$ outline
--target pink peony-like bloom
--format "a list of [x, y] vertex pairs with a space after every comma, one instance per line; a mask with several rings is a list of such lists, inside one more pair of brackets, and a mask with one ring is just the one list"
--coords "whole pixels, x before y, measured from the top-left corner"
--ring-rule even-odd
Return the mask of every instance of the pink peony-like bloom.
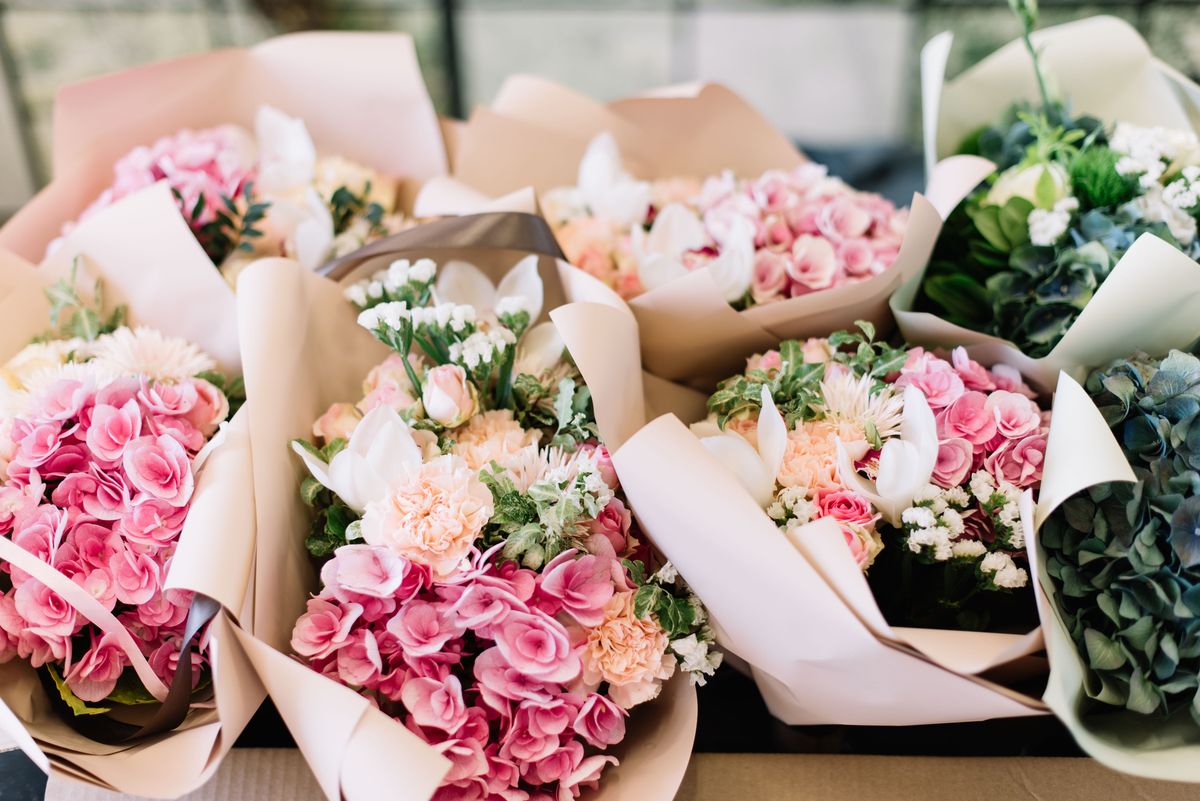
[[862, 239], [847, 239], [837, 244], [836, 255], [841, 268], [847, 275], [860, 278], [869, 276], [874, 273], [877, 264], [875, 251], [867, 241]]
[[83, 623], [73, 607], [68, 604], [63, 598], [40, 582], [35, 580], [29, 580], [17, 587], [13, 596], [14, 609], [26, 623], [33, 634], [43, 637], [54, 637], [65, 638], [74, 634]]
[[931, 409], [935, 412], [950, 405], [960, 398], [966, 390], [962, 378], [951, 369], [933, 369], [925, 372], [903, 374], [896, 384], [898, 389], [911, 385], [920, 390], [925, 397]]
[[603, 770], [609, 765], [615, 765], [619, 763], [615, 757], [608, 755], [593, 755], [584, 758], [569, 775], [559, 781], [560, 797], [578, 798], [581, 787], [595, 789], [598, 785]]
[[19, 418], [14, 425], [13, 435], [18, 447], [14, 462], [27, 468], [37, 468], [47, 461], [59, 448], [67, 434], [61, 422], [56, 420], [46, 420], [38, 422], [30, 422]]
[[122, 515], [117, 522], [117, 531], [132, 543], [145, 548], [155, 549], [163, 547], [177, 539], [182, 529], [187, 513], [187, 508], [174, 506], [155, 498], [142, 498], [138, 502], [121, 508]]
[[577, 769], [582, 762], [584, 754], [583, 746], [579, 741], [571, 739], [552, 753], [527, 766], [524, 771], [526, 777], [534, 784], [548, 784], [554, 782], [559, 782], [568, 777]]
[[135, 553], [127, 548], [122, 548], [110, 558], [109, 569], [115, 581], [118, 600], [124, 603], [136, 606], [147, 602], [160, 591], [162, 576], [158, 563], [148, 555]]
[[1039, 432], [1028, 435], [1018, 440], [1007, 440], [1000, 447], [985, 458], [984, 465], [988, 472], [998, 481], [1006, 481], [1022, 489], [1037, 485], [1041, 479], [1047, 438], [1045, 433]]
[[986, 405], [988, 412], [995, 416], [996, 432], [1008, 439], [1017, 439], [1032, 433], [1038, 429], [1041, 423], [1041, 412], [1033, 401], [1023, 395], [1003, 390], [997, 390], [988, 396]]
[[[789, 282], [788, 268], [792, 262], [787, 255], [771, 250], [764, 250], [757, 253], [754, 261], [751, 282], [751, 294], [755, 303], [765, 303], [783, 297]], [[788, 248], [790, 248], [791, 239], [789, 230]]]
[[141, 410], [135, 399], [130, 399], [120, 408], [103, 404], [95, 406], [92, 413], [91, 423], [87, 430], [86, 437], [87, 446], [95, 457], [104, 462], [119, 462], [127, 445], [141, 434], [142, 422]]
[[614, 593], [612, 577], [612, 559], [591, 554], [580, 556], [571, 550], [560, 555], [545, 566], [539, 581], [539, 589], [541, 593], [558, 601], [562, 609], [581, 625], [588, 627], [599, 625], [604, 619], [606, 605]]
[[853, 423], [840, 424], [826, 420], [799, 422], [797, 427], [788, 433], [787, 446], [777, 479], [781, 486], [806, 488], [810, 497], [840, 491], [844, 486], [838, 477], [837, 458], [837, 444], [839, 439], [850, 448], [865, 444], [861, 428]]
[[564, 683], [573, 679], [580, 673], [580, 658], [573, 648], [566, 629], [555, 619], [535, 609], [528, 613], [512, 611], [495, 629], [496, 645], [506, 661], [529, 677], [545, 682]]
[[170, 436], [147, 436], [138, 438], [127, 445], [123, 457], [123, 465], [132, 488], [148, 497], [160, 500], [172, 506], [181, 507], [186, 505], [190, 499], [194, 488], [194, 480], [188, 455], [183, 446]]
[[460, 782], [472, 778], [486, 775], [488, 767], [488, 760], [481, 747], [476, 741], [468, 739], [453, 739], [441, 743], [436, 746], [437, 750], [451, 762], [451, 768], [443, 780], [447, 783]]
[[426, 414], [429, 418], [447, 427], [453, 428], [463, 424], [473, 416], [478, 408], [477, 394], [473, 386], [467, 379], [466, 371], [460, 365], [444, 364], [430, 368], [423, 377], [422, 400]]
[[428, 566], [436, 579], [444, 579], [457, 572], [493, 511], [491, 492], [460, 457], [447, 455], [432, 459], [411, 472], [394, 487], [387, 498], [368, 504], [361, 525], [364, 540], [371, 545], [385, 546], [406, 559]]
[[844, 523], [852, 523], [865, 526], [872, 524], [877, 516], [868, 501], [861, 496], [849, 490], [840, 490], [821, 494], [818, 501], [818, 506], [821, 516], [829, 517]]
[[228, 397], [218, 388], [208, 381], [200, 378], [193, 378], [188, 381], [196, 391], [197, 403], [186, 416], [189, 422], [206, 438], [210, 438], [227, 418], [230, 410]]
[[502, 622], [509, 612], [514, 610], [528, 612], [528, 606], [516, 596], [508, 583], [497, 579], [494, 584], [482, 578], [470, 585], [454, 605], [453, 610], [458, 617], [459, 624], [465, 628], [475, 630], [482, 636], [490, 636], [490, 627]]
[[996, 417], [988, 406], [988, 396], [979, 391], [967, 391], [952, 403], [936, 413], [939, 437], [943, 439], [961, 438], [971, 443], [977, 451], [995, 436], [997, 429]]
[[1026, 385], [1019, 371], [1011, 366], [1003, 364], [995, 364], [990, 371], [997, 389], [1015, 393], [1031, 399], [1036, 398], [1036, 393]]
[[823, 235], [835, 241], [860, 237], [866, 235], [872, 223], [871, 215], [857, 204], [852, 196], [843, 195], [833, 199], [820, 210], [817, 222], [818, 228]]
[[624, 739], [626, 712], [603, 695], [591, 693], [580, 708], [573, 724], [574, 731], [592, 745], [598, 748], [602, 748], [619, 743]]
[[988, 392], [997, 388], [990, 373], [980, 364], [971, 359], [964, 347], [956, 347], [951, 354], [951, 358], [954, 369], [962, 380], [966, 389]]
[[187, 416], [201, 399], [196, 387], [192, 382], [175, 383], [155, 382], [145, 381], [138, 392], [138, 398], [150, 414], [174, 417]]
[[395, 637], [406, 652], [417, 656], [437, 653], [451, 640], [460, 636], [464, 631], [449, 607], [424, 601], [412, 601], [402, 607], [387, 623], [387, 631]]
[[588, 686], [598, 686], [601, 681], [609, 683], [609, 698], [625, 710], [659, 695], [662, 683], [674, 673], [676, 661], [668, 651], [668, 638], [661, 626], [652, 618], [639, 618], [634, 611], [633, 591], [615, 594], [606, 605], [604, 620], [600, 625], [588, 631], [586, 643], [582, 651], [583, 679]]
[[[791, 258], [787, 270], [789, 277], [801, 288], [801, 292], [828, 288], [833, 285], [838, 269], [836, 255], [833, 247], [827, 239], [810, 235], [803, 235], [798, 237], [792, 247]], [[792, 295], [799, 294], [794, 290]]]
[[941, 487], [948, 488], [962, 485], [974, 468], [975, 462], [975, 452], [973, 444], [964, 438], [952, 437], [940, 442], [937, 458], [931, 479]]
[[518, 669], [509, 663], [497, 646], [484, 651], [477, 657], [473, 667], [474, 676], [478, 681], [482, 697], [487, 705], [500, 712], [507, 712], [507, 702], [529, 699], [548, 699], [552, 697], [551, 691], [545, 682]]
[[418, 726], [438, 729], [449, 734], [454, 732], [466, 723], [469, 718], [463, 697], [461, 681], [451, 674], [441, 681], [428, 678], [413, 678], [404, 683], [400, 698]]
[[376, 637], [369, 629], [361, 628], [351, 632], [345, 644], [337, 650], [336, 660], [338, 674], [343, 683], [352, 686], [367, 686], [381, 677], [382, 662]]
[[315, 660], [323, 659], [333, 654], [337, 650], [347, 644], [351, 628], [361, 615], [361, 606], [354, 604], [339, 605], [318, 598], [308, 599], [306, 612], [296, 622], [291, 640], [291, 647], [298, 655]]
[[367, 545], [346, 545], [337, 549], [332, 559], [322, 566], [321, 579], [323, 584], [339, 593], [347, 593], [374, 598], [390, 598], [398, 593], [412, 571], [408, 562], [385, 548]]
[[92, 646], [73, 666], [65, 677], [65, 682], [74, 694], [83, 701], [91, 703], [99, 702], [112, 693], [127, 663], [127, 659], [110, 634], [98, 638], [93, 635]]

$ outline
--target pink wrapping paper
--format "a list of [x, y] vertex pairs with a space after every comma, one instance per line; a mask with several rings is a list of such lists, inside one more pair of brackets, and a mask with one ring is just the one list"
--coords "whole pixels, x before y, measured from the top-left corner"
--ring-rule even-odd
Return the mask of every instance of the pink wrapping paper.
[[112, 165], [129, 150], [185, 128], [201, 128], [232, 122], [253, 131], [254, 112], [266, 103], [304, 121], [322, 155], [340, 155], [407, 182], [403, 188], [410, 200], [418, 183], [446, 171], [446, 157], [440, 125], [422, 79], [411, 38], [403, 33], [321, 33], [285, 35], [246, 49], [227, 49], [144, 66], [64, 87], [56, 99], [54, 115], [53, 181], [0, 230], [0, 245], [37, 264], [52, 239], [112, 182]]

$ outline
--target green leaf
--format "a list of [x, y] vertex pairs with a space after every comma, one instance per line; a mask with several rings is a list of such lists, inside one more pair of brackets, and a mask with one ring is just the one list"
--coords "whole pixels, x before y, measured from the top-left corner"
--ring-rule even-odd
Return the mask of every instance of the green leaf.
[[1024, 198], [1014, 197], [1009, 200], [1001, 210], [998, 218], [1000, 227], [1009, 246], [1010, 251], [1029, 241], [1028, 224], [1028, 215], [1034, 209], [1033, 204]]
[[997, 206], [990, 205], [978, 208], [974, 213], [972, 218], [978, 231], [990, 245], [1003, 252], [1007, 252], [1011, 250], [1010, 244], [1004, 234], [1000, 221], [1001, 208]]
[[1126, 658], [1119, 645], [1097, 630], [1088, 628], [1084, 631], [1084, 638], [1090, 667], [1097, 670], [1114, 670], [1125, 664]]
[[639, 560], [623, 559], [622, 562], [629, 574], [631, 581], [639, 587], [645, 583], [646, 579], [646, 566]]
[[644, 619], [652, 612], [659, 602], [659, 597], [666, 593], [662, 588], [654, 584], [645, 584], [638, 589], [635, 593], [634, 600], [634, 612], [636, 617]]
[[1050, 170], [1044, 167], [1040, 173], [1035, 190], [1035, 197], [1038, 207], [1047, 210], [1052, 209], [1056, 202], [1057, 198], [1057, 189]]
[[311, 476], [306, 476], [301, 483], [300, 493], [303, 501], [307, 506], [315, 506], [319, 495], [326, 489], [321, 483]]
[[89, 716], [106, 714], [111, 711], [111, 707], [104, 707], [92, 706], [77, 697], [71, 690], [60, 675], [56, 666], [52, 664], [46, 664], [45, 668], [50, 676], [62, 699], [76, 716]]
[[157, 699], [143, 686], [135, 671], [128, 669], [121, 674], [114, 690], [106, 697], [106, 701], [126, 706], [147, 705], [157, 703]]

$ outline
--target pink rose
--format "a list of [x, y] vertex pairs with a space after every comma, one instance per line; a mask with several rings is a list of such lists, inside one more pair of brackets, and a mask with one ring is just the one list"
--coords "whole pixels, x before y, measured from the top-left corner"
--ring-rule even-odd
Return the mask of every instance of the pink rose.
[[382, 670], [382, 662], [376, 637], [369, 629], [363, 628], [352, 632], [343, 646], [338, 649], [336, 658], [338, 675], [342, 682], [350, 686], [360, 687], [369, 685], [379, 678]]
[[147, 496], [161, 500], [172, 506], [181, 507], [186, 505], [190, 499], [194, 488], [194, 481], [189, 458], [183, 446], [170, 436], [146, 437], [137, 438], [127, 446], [123, 458], [123, 465], [132, 488]]
[[1007, 440], [995, 451], [985, 458], [984, 464], [989, 473], [998, 481], [1006, 481], [1022, 489], [1037, 485], [1041, 480], [1047, 436], [1043, 433], [1035, 433], [1018, 440]]
[[872, 550], [865, 539], [853, 526], [843, 523], [840, 527], [846, 543], [857, 566], [862, 569], [866, 569], [872, 558]]
[[804, 341], [801, 351], [804, 363], [809, 364], [827, 364], [833, 356], [833, 350], [827, 339], [823, 338], [811, 337]]
[[789, 250], [794, 242], [795, 235], [787, 223], [783, 218], [776, 216], [766, 222], [762, 244], [767, 250], [776, 252]]
[[1017, 439], [1032, 433], [1038, 429], [1041, 423], [1040, 411], [1035, 403], [1023, 395], [1003, 390], [998, 390], [987, 396], [987, 410], [995, 416], [997, 432], [1008, 439]]
[[478, 406], [474, 387], [468, 382], [465, 370], [460, 366], [452, 364], [444, 364], [429, 369], [423, 379], [422, 399], [426, 415], [431, 419], [449, 428], [456, 427], [463, 424], [475, 414]]
[[127, 444], [141, 434], [142, 419], [140, 408], [135, 400], [131, 399], [121, 407], [98, 405], [93, 410], [91, 422], [86, 434], [86, 442], [93, 455], [102, 462], [116, 462], [120, 460]]
[[971, 442], [959, 437], [952, 437], [941, 441], [932, 477], [933, 481], [940, 486], [947, 488], [961, 486], [974, 467], [974, 447]]
[[418, 656], [436, 653], [451, 640], [460, 636], [464, 632], [454, 614], [447, 608], [441, 605], [422, 601], [413, 601], [403, 606], [387, 624], [387, 631], [396, 637], [407, 653]]
[[428, 728], [434, 728], [449, 734], [454, 732], [466, 723], [468, 718], [467, 711], [463, 698], [461, 681], [451, 674], [442, 681], [426, 678], [411, 678], [402, 687], [401, 700], [417, 725]]
[[574, 731], [594, 747], [602, 749], [621, 742], [625, 735], [625, 718], [627, 713], [607, 698], [593, 692], [588, 697], [580, 709], [573, 724]]
[[820, 290], [832, 286], [838, 267], [835, 252], [829, 241], [818, 236], [802, 235], [797, 238], [792, 249], [792, 258], [788, 265], [787, 271], [790, 278], [803, 289], [798, 294], [794, 289], [792, 295], [801, 294], [808, 290]]
[[769, 373], [782, 367], [781, 353], [777, 350], [770, 350], [760, 354], [749, 357], [747, 361], [747, 372], [758, 370]]
[[967, 391], [956, 400], [936, 414], [940, 438], [945, 439], [962, 438], [971, 443], [978, 450], [995, 435], [997, 430], [996, 418], [988, 408], [988, 396], [979, 391]]
[[851, 196], [843, 195], [832, 200], [821, 209], [817, 222], [820, 233], [836, 241], [864, 236], [872, 225], [871, 215], [857, 205]]
[[110, 558], [109, 569], [115, 581], [118, 600], [134, 606], [148, 602], [159, 591], [162, 578], [160, 567], [152, 558], [144, 554], [138, 554], [127, 548], [123, 548]]
[[844, 272], [848, 275], [858, 277], [864, 277], [873, 274], [876, 263], [876, 256], [872, 247], [863, 239], [847, 239], [838, 244], [836, 250], [836, 256]]
[[358, 411], [353, 405], [346, 403], [334, 403], [314, 424], [312, 430], [314, 436], [321, 438], [327, 443], [337, 439], [348, 440], [361, 417]]
[[623, 556], [627, 552], [629, 544], [629, 533], [632, 521], [632, 515], [620, 499], [614, 496], [605, 508], [595, 519], [588, 522], [588, 528], [592, 535], [588, 542], [590, 551], [608, 556], [617, 557]]
[[321, 572], [322, 583], [328, 588], [374, 598], [390, 598], [399, 591], [411, 571], [409, 562], [386, 548], [359, 544], [342, 546], [335, 551], [334, 558], [323, 566]]
[[325, 659], [347, 643], [351, 628], [361, 615], [361, 607], [356, 604], [337, 605], [321, 599], [308, 599], [306, 612], [296, 622], [291, 640], [291, 647], [298, 654], [311, 660]]
[[537, 610], [533, 610], [529, 613], [515, 612], [509, 614], [496, 630], [496, 646], [509, 664], [531, 677], [545, 682], [564, 683], [576, 677], [581, 669], [579, 656], [573, 649], [566, 630], [553, 618]]
[[834, 492], [822, 494], [818, 502], [821, 516], [830, 517], [840, 522], [851, 523], [866, 526], [874, 522], [876, 516], [869, 502], [861, 496], [849, 490], [842, 490]]
[[954, 368], [962, 380], [964, 385], [967, 389], [987, 392], [997, 388], [991, 376], [984, 367], [970, 358], [965, 348], [957, 347], [951, 352], [951, 357]]
[[75, 695], [83, 701], [94, 703], [102, 701], [114, 690], [127, 662], [126, 657], [110, 635], [105, 635], [98, 640], [93, 635], [92, 646], [73, 666], [65, 677], [65, 681]]
[[756, 303], [765, 303], [783, 296], [788, 284], [788, 268], [791, 260], [785, 254], [764, 250], [758, 252], [755, 257], [751, 280], [751, 295]]
[[196, 393], [197, 401], [194, 407], [186, 416], [188, 420], [206, 439], [211, 437], [228, 416], [230, 408], [227, 396], [213, 384], [206, 380], [199, 378], [191, 378], [190, 382]]

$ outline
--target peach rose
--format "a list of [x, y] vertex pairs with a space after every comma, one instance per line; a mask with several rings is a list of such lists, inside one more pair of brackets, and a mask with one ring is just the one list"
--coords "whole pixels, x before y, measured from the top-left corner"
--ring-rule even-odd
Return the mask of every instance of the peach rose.
[[[380, 405], [387, 405], [399, 412], [408, 409], [417, 403], [415, 391], [404, 366], [404, 359], [398, 354], [392, 353], [382, 362], [371, 369], [363, 385], [364, 399], [356, 406], [363, 415]], [[416, 372], [420, 372], [420, 363], [418, 357], [410, 357], [410, 361]]]
[[432, 368], [424, 375], [422, 400], [427, 417], [447, 427], [454, 427], [462, 425], [474, 415], [478, 407], [476, 390], [469, 382], [465, 371], [460, 365], [444, 364]]
[[411, 472], [394, 487], [385, 499], [367, 504], [361, 527], [366, 544], [386, 547], [409, 560], [430, 567], [435, 579], [442, 580], [454, 574], [469, 551], [493, 512], [492, 494], [462, 458], [451, 454], [435, 458]]
[[349, 439], [361, 417], [357, 409], [349, 403], [334, 403], [313, 425], [313, 434], [328, 443], [336, 439]]
[[582, 652], [583, 676], [585, 684], [597, 686], [602, 682], [608, 682], [610, 699], [626, 710], [654, 698], [660, 693], [662, 683], [674, 673], [676, 661], [668, 652], [669, 638], [654, 618], [640, 619], [634, 612], [634, 591], [626, 591], [614, 595], [605, 606], [603, 623], [587, 632], [587, 640]]

